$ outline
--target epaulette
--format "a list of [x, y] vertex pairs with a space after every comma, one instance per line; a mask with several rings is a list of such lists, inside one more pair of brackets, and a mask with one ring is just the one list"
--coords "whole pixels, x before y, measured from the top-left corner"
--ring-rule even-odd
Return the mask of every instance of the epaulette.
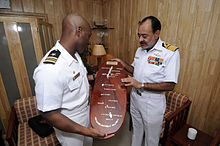
[[175, 51], [179, 48], [177, 47], [166, 43], [162, 43], [162, 45], [163, 47], [168, 49], [172, 51]]
[[43, 63], [48, 64], [55, 64], [57, 60], [61, 53], [58, 49], [51, 51], [47, 57], [44, 61]]

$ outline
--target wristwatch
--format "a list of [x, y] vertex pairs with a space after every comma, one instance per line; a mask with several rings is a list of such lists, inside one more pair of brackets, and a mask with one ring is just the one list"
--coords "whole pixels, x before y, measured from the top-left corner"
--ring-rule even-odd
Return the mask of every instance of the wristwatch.
[[144, 83], [142, 83], [141, 86], [142, 89], [144, 89]]

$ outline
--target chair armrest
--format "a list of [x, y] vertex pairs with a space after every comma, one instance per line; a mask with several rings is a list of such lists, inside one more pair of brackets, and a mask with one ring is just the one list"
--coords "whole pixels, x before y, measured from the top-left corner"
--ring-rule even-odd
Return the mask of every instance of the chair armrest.
[[220, 129], [217, 134], [212, 141], [211, 140], [210, 146], [218, 146], [216, 145], [220, 144]]
[[188, 101], [178, 108], [177, 107], [176, 111], [171, 114], [167, 117], [165, 117], [165, 124], [163, 140], [165, 142], [167, 139], [168, 135], [172, 134], [177, 131], [180, 127], [184, 125], [184, 123], [186, 123], [187, 118], [189, 110], [190, 104], [191, 106], [191, 102], [189, 99]]
[[13, 146], [17, 145], [17, 141], [18, 135], [17, 136], [18, 130], [18, 122], [15, 111], [14, 107], [12, 107], [10, 115], [10, 118], [8, 127], [6, 135], [6, 140], [8, 141], [9, 145], [9, 146]]

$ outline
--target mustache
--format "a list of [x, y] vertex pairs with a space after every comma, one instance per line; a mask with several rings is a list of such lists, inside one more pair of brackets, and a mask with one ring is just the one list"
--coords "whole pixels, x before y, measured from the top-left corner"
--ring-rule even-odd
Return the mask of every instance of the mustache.
[[146, 44], [147, 46], [147, 42], [143, 41], [140, 42], [141, 45]]

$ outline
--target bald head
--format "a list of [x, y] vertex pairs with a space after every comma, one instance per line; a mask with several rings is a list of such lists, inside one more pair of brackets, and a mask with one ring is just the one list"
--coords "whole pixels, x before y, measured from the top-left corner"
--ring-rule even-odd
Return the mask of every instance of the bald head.
[[68, 15], [63, 19], [62, 26], [62, 32], [65, 32], [67, 30], [69, 31], [74, 30], [78, 27], [82, 27], [85, 28], [89, 27], [89, 24], [83, 17], [76, 13], [74, 15], [73, 13]]
[[89, 23], [87, 22], [85, 18], [84, 18], [78, 14], [75, 14], [71, 13], [73, 14], [69, 14], [63, 19], [62, 26], [62, 33], [61, 37], [60, 42], [63, 46], [69, 52], [73, 51], [73, 52], [77, 51], [78, 52], [83, 52], [86, 47], [88, 46], [90, 35], [91, 37], [91, 31]]

